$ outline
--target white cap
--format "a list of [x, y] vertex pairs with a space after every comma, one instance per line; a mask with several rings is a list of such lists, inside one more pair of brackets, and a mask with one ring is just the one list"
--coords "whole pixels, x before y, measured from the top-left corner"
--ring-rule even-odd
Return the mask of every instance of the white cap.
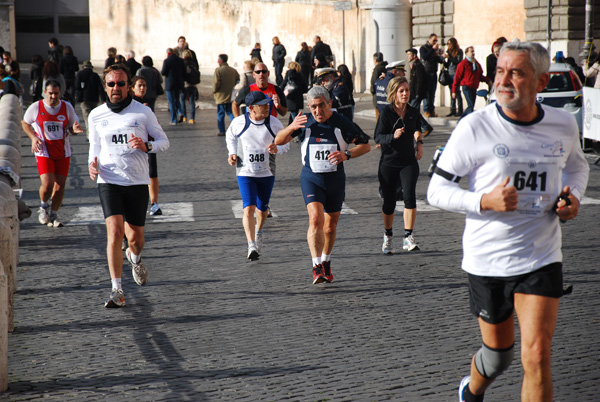
[[398, 61], [392, 62], [386, 66], [386, 69], [390, 70], [395, 69], [401, 70], [405, 70], [405, 64], [404, 60], [400, 60], [402, 61]]

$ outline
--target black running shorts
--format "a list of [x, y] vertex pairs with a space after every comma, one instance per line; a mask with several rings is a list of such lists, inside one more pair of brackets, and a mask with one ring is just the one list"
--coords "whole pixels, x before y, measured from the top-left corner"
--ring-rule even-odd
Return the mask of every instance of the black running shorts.
[[508, 277], [487, 277], [468, 274], [469, 282], [469, 295], [471, 312], [476, 316], [491, 324], [497, 324], [503, 322], [510, 317], [514, 309], [514, 294], [519, 293], [544, 296], [555, 298], [560, 298], [563, 294], [562, 263], [558, 262], [543, 267], [530, 273]]
[[157, 154], [155, 153], [150, 153], [148, 154], [149, 172], [149, 177], [152, 178], [157, 178], [158, 176], [157, 163]]
[[118, 215], [123, 215], [126, 222], [135, 226], [145, 226], [146, 212], [149, 199], [148, 185], [123, 186], [106, 183], [98, 183], [98, 189], [105, 219], [111, 216]]

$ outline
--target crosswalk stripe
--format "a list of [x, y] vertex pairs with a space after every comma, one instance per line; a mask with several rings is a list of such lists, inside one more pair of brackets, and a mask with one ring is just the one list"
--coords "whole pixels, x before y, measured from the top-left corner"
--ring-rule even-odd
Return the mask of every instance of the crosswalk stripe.
[[[235, 218], [238, 219], [242, 219], [243, 217], [243, 201], [241, 200], [230, 200], [231, 207]], [[272, 211], [271, 212], [272, 217], [278, 217], [278, 215]]]
[[[416, 205], [417, 203], [417, 208], [416, 208], [418, 212], [437, 212], [441, 211], [441, 210], [433, 206], [432, 206], [425, 201], [421, 200], [417, 200]], [[404, 210], [404, 202], [399, 200], [396, 204], [396, 206], [395, 210], [399, 212], [403, 212]]]
[[346, 214], [357, 215], [358, 213], [352, 209], [344, 202], [342, 205], [341, 215], [342, 214]]
[[581, 201], [580, 204], [585, 205], [598, 205], [600, 204], [600, 200], [584, 196]]
[[[181, 202], [177, 203], [162, 203], [160, 204], [163, 215], [159, 216], [148, 216], [145, 223], [161, 223], [184, 222], [191, 222], [195, 220], [193, 214], [193, 204], [188, 202]], [[89, 206], [79, 207], [78, 210], [72, 218], [68, 221], [68, 225], [93, 225], [104, 224], [105, 222], [101, 206], [97, 205], [98, 206]]]

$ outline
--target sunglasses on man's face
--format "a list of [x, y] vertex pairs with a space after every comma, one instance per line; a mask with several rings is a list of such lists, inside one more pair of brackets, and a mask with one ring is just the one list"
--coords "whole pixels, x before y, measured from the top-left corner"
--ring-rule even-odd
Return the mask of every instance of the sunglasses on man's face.
[[126, 83], [125, 81], [120, 81], [116, 82], [107, 82], [106, 84], [107, 86], [112, 88], [113, 87], [116, 85], [119, 87], [123, 87], [127, 84]]
[[266, 74], [270, 71], [265, 69], [263, 70], [255, 70], [254, 73], [258, 75], [262, 73], [262, 74]]

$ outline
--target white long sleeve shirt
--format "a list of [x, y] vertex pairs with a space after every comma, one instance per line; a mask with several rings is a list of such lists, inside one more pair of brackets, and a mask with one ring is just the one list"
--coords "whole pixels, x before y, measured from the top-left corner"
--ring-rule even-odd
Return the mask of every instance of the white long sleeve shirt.
[[[513, 121], [504, 115], [495, 103], [462, 119], [452, 134], [437, 165], [448, 177], [434, 174], [429, 185], [427, 196], [430, 204], [454, 212], [466, 213], [466, 223], [463, 238], [463, 270], [475, 275], [504, 277], [528, 273], [551, 263], [562, 261], [561, 242], [561, 231], [558, 217], [553, 210], [556, 200], [565, 185], [569, 185], [574, 196], [581, 200], [587, 185], [589, 166], [581, 150], [577, 125], [573, 117], [567, 112], [541, 105], [541, 117], [530, 125]], [[480, 205], [482, 194], [490, 192], [507, 177], [511, 177], [508, 185], [517, 187], [519, 200], [517, 210], [513, 212], [482, 211]], [[468, 189], [462, 189], [454, 178], [468, 179]]]
[[98, 183], [107, 183], [125, 186], [149, 184], [148, 156], [143, 150], [130, 148], [127, 142], [134, 136], [142, 138], [144, 142], [149, 142], [149, 135], [153, 138], [152, 143], [153, 149], [149, 152], [154, 153], [167, 150], [170, 144], [165, 133], [151, 109], [132, 99], [131, 104], [118, 113], [113, 112], [104, 104], [92, 110], [88, 117], [90, 145], [88, 163], [92, 163], [97, 156], [99, 163], [99, 170]]

